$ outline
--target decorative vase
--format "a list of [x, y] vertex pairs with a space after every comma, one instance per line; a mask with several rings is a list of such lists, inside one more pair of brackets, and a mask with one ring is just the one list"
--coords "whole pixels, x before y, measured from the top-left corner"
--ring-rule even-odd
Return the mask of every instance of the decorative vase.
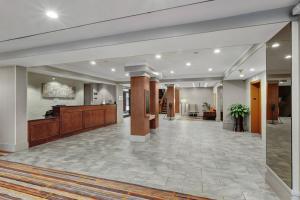
[[234, 131], [237, 132], [244, 132], [243, 121], [244, 121], [243, 117], [239, 116], [238, 118], [235, 118], [235, 126]]

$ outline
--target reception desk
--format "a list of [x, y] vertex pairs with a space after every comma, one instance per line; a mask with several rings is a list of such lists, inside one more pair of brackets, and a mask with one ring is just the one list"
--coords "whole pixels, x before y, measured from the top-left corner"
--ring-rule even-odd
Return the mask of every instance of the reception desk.
[[117, 116], [117, 112], [116, 105], [89, 105], [87, 106], [59, 106], [53, 107], [53, 117], [45, 119], [32, 120], [28, 121], [28, 134], [29, 146], [31, 147], [61, 138], [79, 133], [90, 130], [102, 127], [108, 125], [116, 123]]

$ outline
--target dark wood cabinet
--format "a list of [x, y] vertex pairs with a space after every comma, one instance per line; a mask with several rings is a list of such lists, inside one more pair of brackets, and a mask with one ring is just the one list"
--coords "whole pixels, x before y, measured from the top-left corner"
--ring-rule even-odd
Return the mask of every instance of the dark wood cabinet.
[[83, 115], [82, 111], [78, 110], [68, 110], [70, 111], [63, 112], [61, 113], [60, 118], [60, 127], [61, 125], [60, 132], [62, 134], [66, 134], [77, 131], [83, 129]]
[[29, 132], [28, 138], [31, 145], [32, 146], [37, 144], [44, 143], [57, 137], [59, 137], [59, 119], [57, 118], [50, 118], [52, 119], [33, 120], [28, 122], [28, 134]]
[[84, 127], [86, 128], [90, 128], [97, 127], [105, 125], [105, 110], [103, 109], [99, 110], [90, 110], [84, 111]]
[[40, 144], [48, 142], [56, 139], [75, 134], [108, 125], [113, 124], [117, 122], [117, 112], [116, 105], [92, 105], [88, 106], [62, 106], [54, 107], [53, 110], [55, 114], [55, 117], [48, 119], [32, 120], [28, 121], [28, 138], [30, 147]]
[[112, 124], [116, 123], [116, 110], [111, 108], [110, 108], [106, 110], [105, 113], [105, 124]]

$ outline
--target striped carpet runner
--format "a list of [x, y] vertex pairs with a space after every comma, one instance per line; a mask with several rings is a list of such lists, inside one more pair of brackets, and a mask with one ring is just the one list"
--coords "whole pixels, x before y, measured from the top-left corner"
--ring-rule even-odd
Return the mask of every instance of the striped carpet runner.
[[18, 200], [22, 199], [35, 200], [43, 199], [58, 200], [120, 200], [143, 200], [147, 199], [152, 200], [208, 200], [208, 199], [179, 193], [155, 189], [132, 184], [109, 180], [73, 173], [50, 169], [43, 168], [6, 161], [0, 161], [0, 200]]

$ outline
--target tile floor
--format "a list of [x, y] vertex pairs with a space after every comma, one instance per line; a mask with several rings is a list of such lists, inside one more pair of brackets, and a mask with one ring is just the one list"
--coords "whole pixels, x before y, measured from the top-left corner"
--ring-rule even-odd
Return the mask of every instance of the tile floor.
[[124, 123], [103, 128], [35, 147], [28, 150], [1, 157], [1, 159], [39, 166], [81, 173], [98, 177], [122, 181], [163, 189], [226, 200], [278, 200], [275, 194], [265, 182], [265, 170], [264, 165], [265, 161], [261, 138], [247, 133], [235, 133], [221, 129], [221, 123], [208, 121], [191, 121], [179, 120], [169, 121], [161, 119], [160, 133], [151, 136], [150, 140], [145, 143], [133, 143], [129, 141], [130, 127], [130, 118], [126, 118]]

